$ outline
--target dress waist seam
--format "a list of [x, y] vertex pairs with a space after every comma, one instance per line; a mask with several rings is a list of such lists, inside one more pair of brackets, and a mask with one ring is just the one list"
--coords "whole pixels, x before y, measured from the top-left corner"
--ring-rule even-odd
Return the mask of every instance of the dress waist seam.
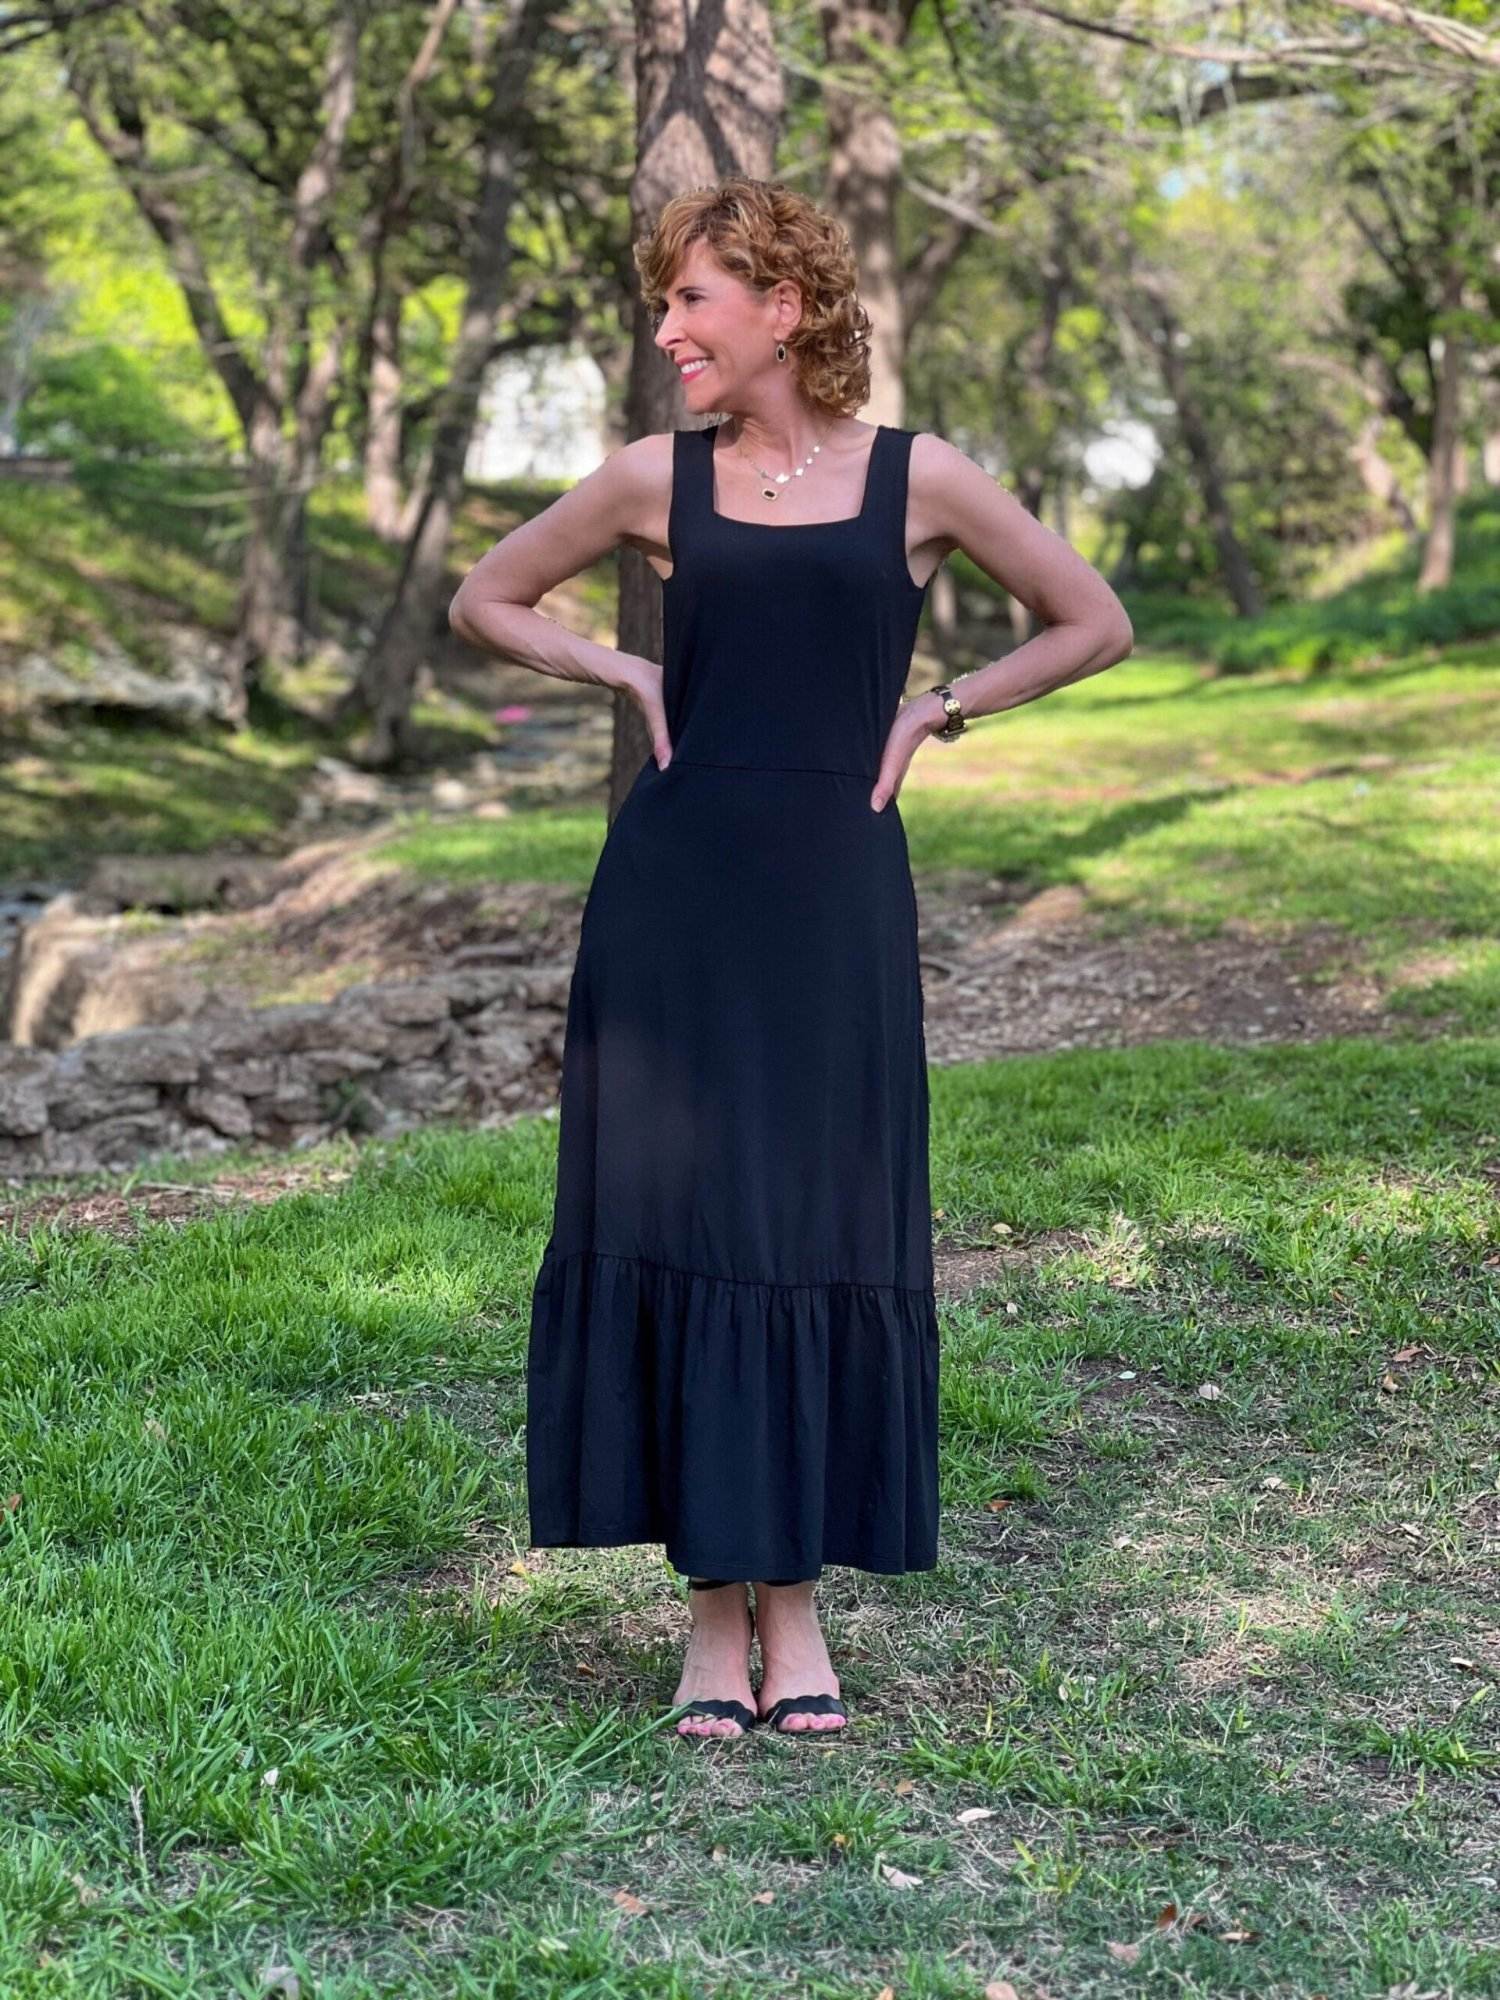
[[851, 771], [822, 767], [744, 764], [692, 758], [673, 753], [668, 767], [679, 764], [700, 768], [743, 771], [757, 775], [783, 772], [841, 777], [873, 783], [879, 774], [877, 770], [867, 771]]

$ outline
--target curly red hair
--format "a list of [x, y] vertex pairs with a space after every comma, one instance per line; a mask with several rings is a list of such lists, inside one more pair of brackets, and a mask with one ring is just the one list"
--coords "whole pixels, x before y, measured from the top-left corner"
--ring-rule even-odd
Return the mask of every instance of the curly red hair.
[[780, 182], [730, 175], [711, 185], [684, 192], [665, 203], [650, 233], [631, 246], [647, 308], [654, 318], [665, 309], [667, 291], [690, 244], [701, 239], [729, 273], [762, 293], [783, 278], [797, 284], [803, 303], [802, 321], [787, 339], [801, 389], [816, 405], [841, 416], [855, 413], [870, 396], [870, 318], [857, 296], [857, 269], [850, 236], [844, 224]]

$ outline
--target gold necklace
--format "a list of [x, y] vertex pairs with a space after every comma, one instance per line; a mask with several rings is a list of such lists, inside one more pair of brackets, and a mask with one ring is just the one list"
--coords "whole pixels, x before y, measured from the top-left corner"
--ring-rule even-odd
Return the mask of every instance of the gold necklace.
[[773, 502], [781, 496], [777, 488], [784, 485], [793, 477], [800, 477], [821, 451], [822, 445], [832, 428], [831, 423], [825, 430], [822, 437], [804, 461], [786, 473], [774, 474], [761, 467], [744, 452], [737, 437], [734, 450], [753, 467], [768, 484], [760, 488], [761, 498]]

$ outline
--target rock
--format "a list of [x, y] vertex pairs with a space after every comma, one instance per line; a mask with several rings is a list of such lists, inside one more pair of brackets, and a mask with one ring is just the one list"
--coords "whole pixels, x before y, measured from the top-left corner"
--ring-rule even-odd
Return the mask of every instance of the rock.
[[186, 1092], [185, 1105], [189, 1115], [229, 1138], [242, 1138], [252, 1135], [254, 1123], [250, 1110], [244, 1099], [227, 1090], [197, 1087]]
[[81, 1130], [99, 1119], [149, 1113], [161, 1102], [159, 1089], [151, 1084], [106, 1086], [84, 1083], [49, 1097], [49, 1109], [52, 1127], [62, 1131]]
[[181, 934], [165, 923], [143, 937], [138, 919], [98, 915], [85, 908], [82, 896], [67, 894], [57, 897], [21, 929], [12, 955], [0, 1025], [8, 1039], [25, 1046], [61, 1048], [82, 1037], [171, 1023], [194, 1016], [210, 997], [201, 979], [188, 968], [161, 962], [163, 946], [175, 943]]
[[392, 1064], [405, 1065], [422, 1060], [437, 1053], [453, 1039], [455, 1030], [451, 1021], [445, 1019], [425, 1026], [397, 1029], [390, 1037], [388, 1056]]
[[518, 990], [529, 1004], [555, 1006], [566, 1009], [575, 965], [569, 963], [550, 966], [534, 966], [526, 969]]
[[311, 1051], [306, 1059], [311, 1078], [319, 1084], [329, 1084], [378, 1071], [382, 1067], [379, 1057], [348, 1046], [339, 1048], [333, 1047]]
[[378, 1059], [388, 1051], [396, 1031], [362, 1001], [346, 1007], [347, 994], [341, 998], [329, 1031], [330, 1039], [336, 1036], [339, 1044], [351, 1052], [358, 1052]]
[[93, 1154], [101, 1166], [111, 1167], [133, 1164], [144, 1156], [166, 1152], [185, 1152], [193, 1150], [188, 1128], [171, 1112], [158, 1111], [105, 1119], [69, 1137], [76, 1146]]
[[363, 771], [330, 755], [316, 759], [317, 796], [324, 805], [380, 807], [387, 802], [390, 792], [388, 785], [377, 775]]
[[62, 666], [39, 652], [24, 656], [12, 671], [13, 684], [23, 703], [45, 707], [77, 707], [131, 710], [190, 725], [211, 721], [235, 722], [237, 694], [229, 666], [229, 649], [205, 637], [196, 626], [162, 624], [156, 634], [166, 660], [165, 671], [149, 671], [113, 639], [98, 641], [76, 669]]
[[434, 981], [415, 982], [385, 985], [366, 989], [370, 1001], [382, 1019], [394, 1026], [407, 1027], [448, 1020], [450, 1012], [450, 997], [442, 984]]
[[465, 1039], [456, 1052], [455, 1062], [467, 1073], [487, 1076], [497, 1081], [530, 1069], [533, 1062], [533, 1043], [518, 1025], [496, 1027], [484, 1035]]
[[256, 1032], [257, 1051], [291, 1052], [316, 1047], [328, 1039], [328, 1007], [317, 1003], [278, 1005], [255, 1010], [252, 1017]]
[[49, 1058], [24, 1051], [0, 1048], [0, 1137], [17, 1138], [33, 1137], [45, 1131], [49, 1122], [47, 1089], [55, 1065]]
[[448, 1116], [462, 1106], [467, 1091], [463, 1078], [454, 1078], [438, 1064], [413, 1063], [405, 1068], [394, 1070], [381, 1078], [378, 1087], [381, 1102], [389, 1108], [426, 1117]]
[[204, 1062], [203, 1051], [190, 1031], [182, 1028], [146, 1028], [95, 1037], [83, 1045], [89, 1075], [106, 1084], [169, 1083], [196, 1083]]
[[205, 1081], [212, 1087], [250, 1098], [266, 1095], [276, 1089], [277, 1077], [276, 1067], [269, 1059], [219, 1061], [211, 1053], [204, 1068]]
[[173, 912], [251, 907], [270, 894], [280, 871], [280, 863], [267, 858], [187, 854], [183, 855], [104, 857], [97, 861], [87, 877], [79, 899], [84, 909], [104, 913], [141, 909]]

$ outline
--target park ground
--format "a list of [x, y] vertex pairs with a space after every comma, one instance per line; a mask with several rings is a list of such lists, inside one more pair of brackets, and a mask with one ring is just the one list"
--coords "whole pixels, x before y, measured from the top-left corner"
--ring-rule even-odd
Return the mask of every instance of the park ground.
[[[556, 1119], [329, 1146], [291, 1158], [154, 1163], [105, 1183], [1, 1190], [0, 1563], [0, 1990], [9, 1995], [589, 1996], [1084, 2000], [1100, 1994], [1437, 1997], [1500, 1993], [1500, 815], [1500, 641], [1410, 634], [1398, 584], [1373, 577], [1231, 672], [1211, 629], [1142, 643], [1122, 667], [923, 751], [900, 797], [921, 902], [932, 1066], [932, 1187], [943, 1343], [941, 1562], [902, 1578], [830, 1569], [819, 1596], [853, 1724], [840, 1739], [680, 1743], [664, 1726], [688, 1614], [658, 1549], [528, 1550], [523, 1485], [527, 1292], [547, 1226]], [[316, 750], [284, 715], [214, 744], [79, 722], [29, 745], [10, 867], [47, 874], [89, 837], [136, 849], [283, 845]], [[358, 835], [400, 879], [462, 895], [534, 881], [583, 893], [604, 828], [597, 797], [539, 760], [496, 817], [411, 807]], [[1350, 630], [1382, 591], [1393, 642], [1319, 662], [1306, 636]], [[434, 736], [479, 743], [482, 719], [467, 691], [427, 697]], [[299, 992], [342, 976], [302, 942], [276, 976]], [[486, 699], [577, 700], [530, 677]]]

